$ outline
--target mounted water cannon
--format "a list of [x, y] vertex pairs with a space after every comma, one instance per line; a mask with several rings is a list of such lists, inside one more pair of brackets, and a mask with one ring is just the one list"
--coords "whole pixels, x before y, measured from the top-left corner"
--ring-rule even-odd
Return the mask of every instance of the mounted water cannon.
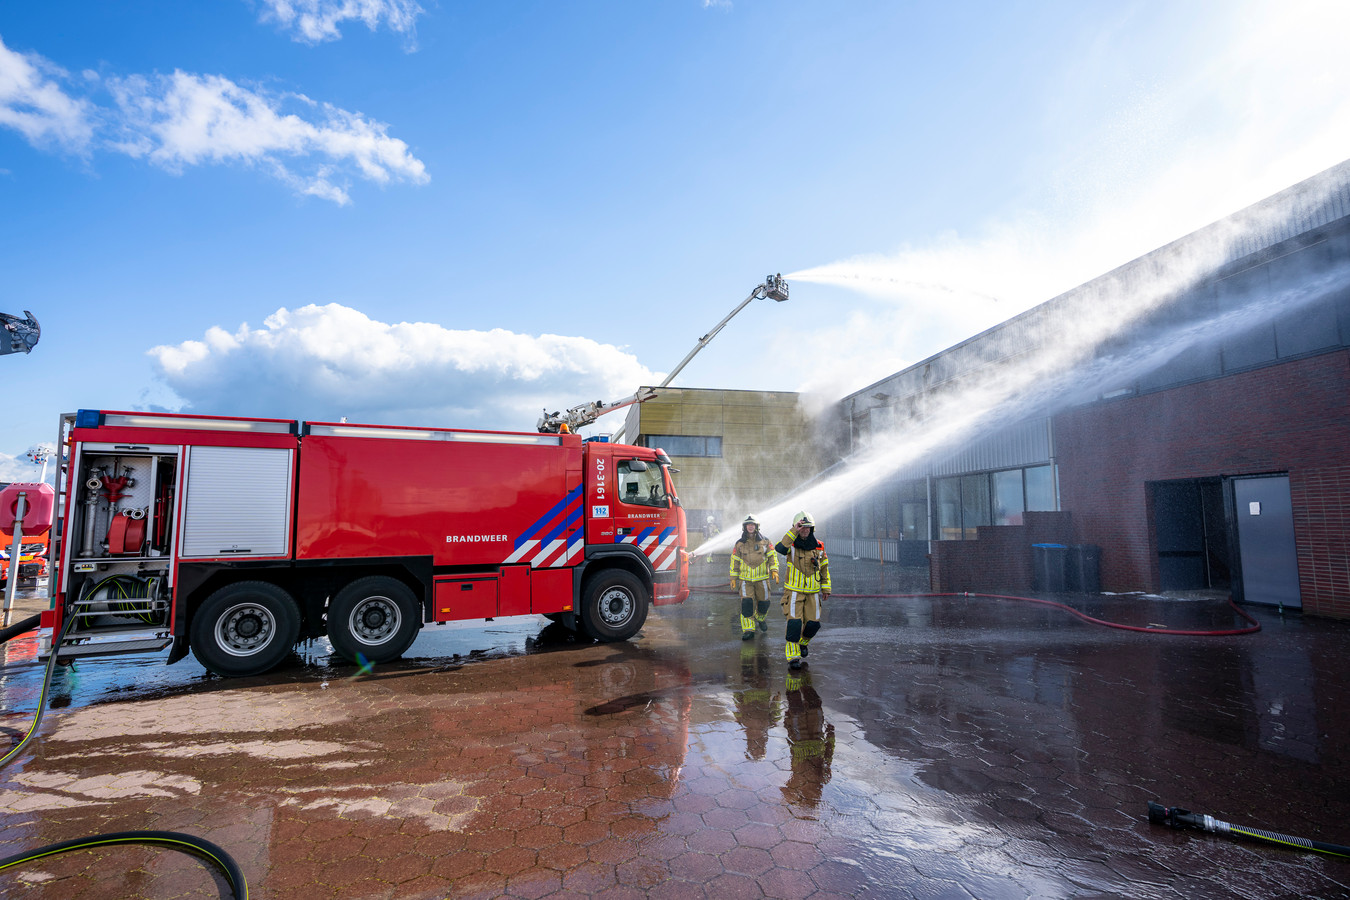
[[30, 352], [39, 340], [41, 332], [40, 325], [30, 311], [24, 310], [26, 319], [0, 312], [0, 322], [4, 330], [0, 333], [0, 355], [22, 352], [26, 354]]
[[[779, 274], [770, 274], [730, 313], [698, 341], [696, 345], [658, 386], [641, 388], [630, 396], [609, 402], [595, 401], [575, 406], [563, 412], [545, 412], [537, 424], [537, 430], [542, 433], [569, 433], [591, 424], [603, 415], [655, 398], [660, 390], [668, 386], [693, 357], [738, 313], [754, 299], [767, 298], [780, 302], [787, 301], [789, 294], [789, 283]], [[610, 439], [618, 443], [625, 431], [622, 425]]]

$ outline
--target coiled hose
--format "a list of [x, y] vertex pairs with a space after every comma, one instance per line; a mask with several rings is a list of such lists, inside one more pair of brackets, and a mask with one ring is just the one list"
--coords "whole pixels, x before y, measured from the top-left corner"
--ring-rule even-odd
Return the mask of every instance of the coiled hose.
[[[223, 873], [235, 897], [247, 900], [249, 895], [246, 879], [235, 861], [219, 846], [202, 838], [183, 833], [164, 831], [127, 831], [96, 835], [59, 842], [0, 859], [0, 870], [69, 851], [124, 844], [147, 844], [167, 847], [202, 857], [216, 865]], [[66, 614], [60, 634], [53, 640], [35, 715], [26, 734], [0, 761], [0, 768], [6, 765], [20, 753], [34, 736], [41, 721], [58, 659], [58, 651], [77, 616]], [[0, 644], [40, 627], [41, 615], [35, 615], [0, 632]]]

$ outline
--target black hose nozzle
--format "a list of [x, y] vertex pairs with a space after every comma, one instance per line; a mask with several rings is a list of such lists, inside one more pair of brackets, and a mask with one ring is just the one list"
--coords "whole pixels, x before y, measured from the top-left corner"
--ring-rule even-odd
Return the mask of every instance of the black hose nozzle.
[[1350, 859], [1350, 847], [1285, 835], [1280, 833], [1234, 825], [1203, 814], [1195, 814], [1181, 808], [1169, 807], [1150, 801], [1148, 805], [1149, 823], [1166, 825], [1173, 828], [1192, 828], [1211, 833], [1263, 842], [1291, 849], [1311, 850], [1336, 857]]
[[1148, 804], [1148, 816], [1150, 823], [1166, 825], [1175, 829], [1194, 828], [1201, 830], [1211, 830], [1206, 827], [1203, 815], [1193, 814], [1188, 810], [1176, 807], [1165, 807], [1151, 800]]

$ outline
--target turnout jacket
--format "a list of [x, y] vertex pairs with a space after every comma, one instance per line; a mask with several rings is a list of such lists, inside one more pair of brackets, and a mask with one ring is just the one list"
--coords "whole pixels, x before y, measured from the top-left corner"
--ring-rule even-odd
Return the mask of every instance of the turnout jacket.
[[767, 580], [771, 575], [777, 576], [779, 568], [778, 559], [773, 547], [767, 539], [757, 535], [754, 541], [738, 541], [734, 546], [730, 559], [730, 577], [752, 582]]
[[802, 593], [831, 592], [831, 582], [827, 555], [823, 545], [812, 537], [807, 539], [806, 543], [814, 543], [814, 547], [808, 549], [800, 546], [795, 531], [790, 530], [773, 549], [785, 556], [787, 561], [787, 572], [785, 580], [785, 589]]

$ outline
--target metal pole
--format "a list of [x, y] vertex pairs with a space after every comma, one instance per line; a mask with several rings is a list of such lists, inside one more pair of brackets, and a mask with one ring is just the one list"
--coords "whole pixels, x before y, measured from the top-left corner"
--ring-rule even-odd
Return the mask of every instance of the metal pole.
[[[669, 385], [679, 373], [702, 348], [706, 346], [729, 321], [756, 298], [765, 296], [765, 286], [761, 284], [756, 286], [749, 296], [724, 318], [710, 331], [701, 338], [696, 345], [686, 356], [666, 377], [654, 390], [658, 390]], [[617, 443], [624, 435], [626, 428], [626, 422], [612, 435], [612, 440]]]
[[3, 627], [9, 626], [19, 573], [22, 543], [22, 523], [26, 510], [26, 492], [20, 492], [17, 499], [13, 542], [10, 554], [10, 562], [3, 611]]

